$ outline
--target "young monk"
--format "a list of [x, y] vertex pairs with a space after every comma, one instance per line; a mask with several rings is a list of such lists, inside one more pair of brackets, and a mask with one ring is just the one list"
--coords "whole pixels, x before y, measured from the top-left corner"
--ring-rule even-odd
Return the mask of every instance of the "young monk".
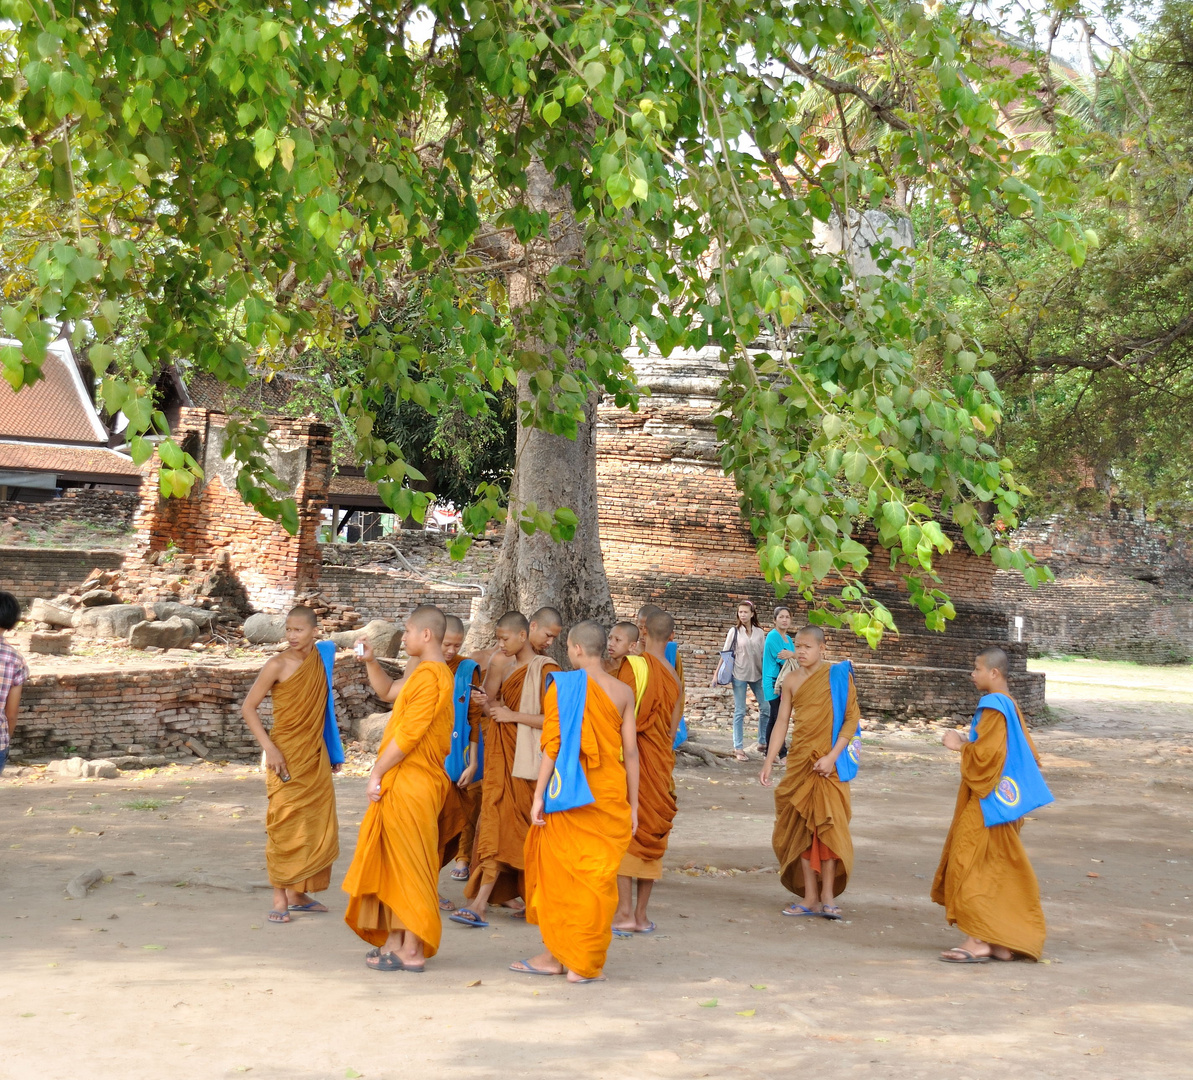
[[[479, 746], [481, 718], [487, 702], [482, 686], [481, 666], [473, 660], [471, 676], [465, 686], [456, 685], [453, 698], [454, 721], [452, 753], [448, 756], [449, 776], [453, 781], [440, 818], [441, 867], [454, 859], [455, 863], [451, 876], [457, 880], [467, 880], [471, 849], [480, 800], [480, 783], [475, 780], [479, 767]], [[465, 630], [463, 622], [457, 616], [447, 615], [446, 620], [447, 628], [443, 641], [444, 658], [458, 685], [460, 665], [472, 658], [460, 656], [459, 651], [464, 642]], [[461, 748], [463, 765], [458, 775], [453, 775], [460, 758], [455, 745], [456, 739], [468, 745]]]
[[[544, 697], [543, 755], [533, 800], [530, 828], [525, 844], [528, 921], [539, 925], [545, 951], [510, 965], [512, 971], [537, 975], [566, 975], [568, 982], [586, 983], [604, 979], [602, 972], [611, 937], [610, 924], [617, 901], [616, 873], [637, 823], [638, 756], [632, 692], [602, 668], [607, 636], [600, 624], [590, 620], [575, 625], [568, 635], [568, 656], [576, 671], [556, 674]], [[590, 800], [582, 806], [583, 796], [566, 800], [565, 778], [581, 775], [586, 783]]]
[[542, 701], [547, 675], [559, 666], [530, 646], [530, 622], [519, 612], [507, 612], [496, 624], [497, 649], [491, 660], [485, 683], [490, 715], [483, 720], [484, 764], [480, 810], [473, 847], [470, 877], [464, 893], [470, 904], [450, 916], [453, 922], [484, 929], [488, 903], [510, 905], [516, 917], [524, 917], [523, 905], [512, 906], [516, 898], [524, 896], [524, 844], [534, 792], [534, 779], [527, 778], [532, 771], [536, 778], [539, 761], [528, 742], [540, 741], [543, 722]]
[[403, 642], [407, 654], [421, 661], [406, 679], [385, 730], [367, 787], [370, 802], [360, 829], [356, 851], [342, 887], [349, 897], [345, 920], [358, 936], [376, 946], [366, 955], [366, 963], [375, 970], [423, 972], [427, 958], [434, 956], [440, 942], [441, 920], [436, 887], [440, 867], [438, 819], [450, 785], [443, 765], [450, 746], [453, 723], [453, 678], [441, 652], [446, 619], [437, 607], [421, 604], [407, 619]]
[[[285, 631], [288, 648], [267, 660], [242, 705], [242, 716], [264, 753], [268, 801], [266, 859], [269, 880], [273, 888], [273, 904], [267, 920], [278, 925], [291, 922], [290, 911], [327, 912], [328, 908], [308, 895], [329, 888], [332, 865], [339, 853], [337, 816], [332, 774], [342, 769], [342, 750], [333, 766], [325, 735], [328, 689], [326, 671], [316, 646], [317, 620], [312, 609], [296, 605], [287, 615]], [[273, 724], [268, 734], [257, 711], [267, 695], [272, 696]]]
[[562, 633], [562, 615], [555, 607], [543, 606], [529, 617], [528, 641], [535, 654], [544, 655], [549, 652]]
[[971, 678], [981, 697], [968, 736], [954, 730], [944, 731], [942, 741], [946, 747], [961, 754], [961, 781], [953, 818], [932, 887], [931, 900], [944, 906], [947, 920], [967, 934], [963, 943], [940, 954], [941, 961], [964, 964], [1014, 960], [1017, 955], [1039, 960], [1045, 939], [1045, 922], [1040, 901], [1038, 882], [1020, 838], [1023, 815], [1053, 800], [1039, 772], [1038, 756], [1007, 685], [1008, 655], [1001, 648], [985, 648], [975, 659]]
[[[660, 608], [647, 618], [641, 659], [646, 662], [646, 677], [637, 701], [636, 726], [640, 764], [639, 825], [618, 870], [618, 904], [611, 928], [618, 937], [652, 933], [656, 927], [646, 914], [653, 885], [662, 875], [662, 862], [677, 807], [673, 778], [675, 759], [673, 740], [682, 715], [683, 697], [678, 675], [665, 658], [666, 647], [674, 632], [674, 619]], [[628, 657], [619, 674], [619, 679], [638, 691], [637, 680]], [[634, 899], [635, 881], [638, 895]]]
[[834, 738], [834, 700], [830, 677], [833, 666], [824, 660], [825, 640], [822, 629], [807, 625], [795, 635], [796, 664], [788, 663], [782, 682], [779, 712], [759, 778], [763, 786], [770, 787], [772, 768], [786, 737], [790, 720], [795, 719], [785, 775], [775, 791], [776, 819], [771, 843], [780, 863], [781, 882], [788, 890], [804, 898], [805, 904], [792, 903], [782, 911], [783, 915], [841, 920], [841, 910], [834, 900], [845, 890], [853, 863], [853, 847], [849, 829], [851, 810], [849, 784], [841, 779], [838, 761], [848, 751], [857, 733], [860, 714], [851, 672], [843, 696], [839, 736]]
[[629, 655], [640, 655], [640, 650], [636, 648], [640, 635], [638, 627], [634, 622], [623, 620], [614, 624], [608, 635], [607, 654], [604, 668], [607, 673], [618, 676]]

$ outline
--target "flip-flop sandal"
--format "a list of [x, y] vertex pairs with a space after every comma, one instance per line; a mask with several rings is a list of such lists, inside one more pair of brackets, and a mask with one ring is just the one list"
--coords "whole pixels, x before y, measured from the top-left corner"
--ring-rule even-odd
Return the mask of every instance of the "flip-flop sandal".
[[[947, 951], [947, 953], [941, 954], [938, 958], [941, 962], [957, 964], [980, 964], [987, 963], [991, 958], [987, 956], [977, 956], [966, 950], [960, 948], [956, 948]], [[948, 953], [960, 954], [960, 958], [948, 955]]]
[[737, 749], [734, 753], [734, 759], [740, 762], [744, 762], [749, 760], [748, 755], [743, 751]]
[[625, 939], [631, 938], [634, 936], [635, 932], [631, 930], [626, 930], [618, 928], [613, 928], [612, 933], [614, 937]]
[[470, 909], [463, 908], [458, 910], [449, 916], [449, 921], [455, 922], [469, 927], [478, 928], [487, 928], [490, 924]]
[[641, 930], [640, 930], [634, 932], [640, 935], [647, 935], [653, 933], [657, 928], [656, 924], [652, 921], [647, 927]]
[[284, 911], [271, 910], [267, 916], [267, 921], [274, 924], [286, 924], [291, 922], [288, 912]]
[[456, 866], [450, 873], [451, 879], [458, 881], [464, 881], [468, 880], [470, 873], [468, 867], [460, 867]]
[[792, 917], [823, 917], [823, 912], [814, 910], [802, 905], [792, 904], [781, 910], [781, 915]]
[[589, 978], [582, 978], [574, 980], [567, 980], [574, 985], [579, 985], [607, 981], [605, 976], [601, 975], [600, 976]]
[[289, 905], [288, 911], [295, 912], [327, 913], [329, 908], [317, 901], [312, 901], [303, 905]]
[[842, 913], [840, 907], [833, 905], [822, 907], [821, 913], [824, 918], [833, 921], [842, 921]]
[[366, 965], [373, 970], [387, 972], [401, 970], [404, 966], [396, 955], [392, 953], [379, 952], [375, 955], [366, 956]]
[[[527, 974], [542, 976], [557, 976], [565, 973], [562, 971], [557, 972], [543, 969], [539, 969], [532, 966], [528, 958], [509, 964], [508, 969], [516, 973]], [[519, 963], [523, 967], [517, 967]]]
[[456, 906], [452, 901], [439, 895], [438, 900], [439, 910], [447, 912], [452, 912], [456, 910]]

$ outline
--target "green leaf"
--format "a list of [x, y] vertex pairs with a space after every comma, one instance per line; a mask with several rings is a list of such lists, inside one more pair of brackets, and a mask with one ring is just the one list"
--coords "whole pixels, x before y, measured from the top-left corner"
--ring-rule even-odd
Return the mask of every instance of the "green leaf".
[[558, 102], [551, 101], [543, 106], [542, 115], [548, 125], [553, 125], [560, 117], [562, 110]]
[[698, 1003], [699, 1007], [704, 1008], [713, 1008], [718, 1006], [718, 999], [709, 999], [709, 1000]]
[[604, 65], [597, 61], [591, 61], [584, 67], [583, 76], [585, 81], [590, 89], [595, 89], [604, 79], [606, 75], [606, 69]]

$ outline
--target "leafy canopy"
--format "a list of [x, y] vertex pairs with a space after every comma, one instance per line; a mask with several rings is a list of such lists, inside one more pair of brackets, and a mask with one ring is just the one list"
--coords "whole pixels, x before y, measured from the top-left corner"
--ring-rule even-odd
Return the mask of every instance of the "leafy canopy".
[[[992, 442], [1003, 406], [982, 348], [917, 275], [913, 262], [876, 243], [879, 274], [859, 278], [814, 243], [814, 225], [883, 204], [908, 179], [959, 221], [1002, 213], [1031, 223], [1074, 263], [1084, 260], [1089, 240], [1064, 212], [1082, 165], [1078, 147], [1036, 151], [1003, 135], [1003, 108], [1032, 87], [989, 64], [989, 30], [950, 11], [903, 2], [744, 0], [427, 3], [430, 38], [411, 39], [411, 7], [251, 2], [52, 3], [0, 0], [0, 12], [14, 24], [16, 114], [2, 136], [59, 215], [57, 235], [47, 236], [25, 268], [29, 287], [6, 298], [4, 326], [22, 345], [2, 354], [4, 376], [17, 387], [36, 378], [46, 342], [65, 321], [87, 342], [107, 408], [128, 416], [134, 457], [151, 454], [147, 433], [166, 433], [147, 386], [158, 367], [177, 359], [235, 384], [307, 347], [330, 348], [350, 336], [362, 360], [359, 383], [339, 392], [362, 459], [396, 513], [419, 515], [426, 506], [398, 444], [377, 434], [376, 411], [396, 396], [433, 413], [452, 405], [476, 416], [523, 373], [520, 422], [573, 435], [593, 391], [632, 405], [636, 388], [623, 351], [632, 343], [719, 349], [726, 362], [719, 430], [767, 576], [781, 593], [795, 589], [875, 643], [894, 618], [856, 581], [870, 554], [854, 535], [869, 521], [904, 572], [929, 625], [941, 629], [953, 610], [934, 582], [933, 558], [951, 547], [947, 526], [960, 528], [967, 545], [1035, 578], [1038, 570], [1004, 545], [979, 510], [992, 503], [998, 524], [1013, 525], [1022, 489]], [[245, 500], [293, 525], [262, 455], [263, 428], [245, 422], [229, 439]], [[533, 161], [543, 162], [584, 228], [584, 250], [540, 273], [556, 225], [527, 181]], [[162, 485], [185, 494], [197, 468], [166, 438]], [[500, 488], [483, 484], [464, 518], [474, 532], [502, 513]], [[532, 508], [522, 525], [570, 536], [575, 515]], [[503, 273], [529, 274], [532, 297], [512, 321]], [[375, 316], [398, 295], [421, 315], [398, 330]], [[135, 337], [134, 378], [110, 368], [120, 335]], [[851, 145], [850, 115], [875, 119], [873, 138]]]

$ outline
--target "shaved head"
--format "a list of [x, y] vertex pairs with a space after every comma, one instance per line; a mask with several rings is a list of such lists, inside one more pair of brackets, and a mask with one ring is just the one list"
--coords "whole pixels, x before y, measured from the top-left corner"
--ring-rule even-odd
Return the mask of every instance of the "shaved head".
[[814, 640], [822, 646], [827, 642], [823, 631], [820, 627], [812, 625], [806, 625], [797, 631], [796, 637], [807, 637]]
[[630, 643], [637, 642], [639, 635], [639, 628], [634, 622], [627, 620], [621, 620], [614, 624], [610, 631], [610, 634], [620, 631], [625, 634]]
[[465, 634], [465, 629], [463, 621], [455, 615], [445, 615], [446, 627], [445, 633], [461, 635]]
[[673, 617], [661, 609], [657, 609], [646, 618], [646, 633], [654, 641], [666, 641], [674, 634], [675, 622]]
[[515, 611], [508, 611], [496, 622], [496, 629], [516, 633], [529, 631], [529, 622], [521, 612]]
[[315, 612], [309, 607], [303, 605], [299, 605], [291, 608], [287, 615], [287, 620], [292, 619], [300, 619], [304, 621], [312, 628], [317, 628], [318, 622]]
[[434, 640], [441, 643], [447, 627], [447, 618], [440, 608], [434, 605], [425, 604], [417, 606], [407, 619], [407, 627], [419, 630], [429, 630]]
[[561, 614], [556, 608], [549, 606], [543, 606], [530, 616], [529, 622], [543, 628], [555, 628], [562, 629], [563, 624]]
[[662, 608], [652, 603], [648, 603], [643, 605], [638, 609], [637, 618], [641, 621], [649, 619], [651, 615], [661, 612]]
[[568, 644], [577, 647], [590, 657], [598, 658], [603, 656], [607, 642], [607, 636], [603, 626], [594, 620], [585, 620], [573, 626], [568, 635]]
[[1001, 647], [992, 646], [980, 651], [975, 659], [981, 661], [988, 670], [1001, 672], [1005, 679], [1009, 672], [1009, 656]]

